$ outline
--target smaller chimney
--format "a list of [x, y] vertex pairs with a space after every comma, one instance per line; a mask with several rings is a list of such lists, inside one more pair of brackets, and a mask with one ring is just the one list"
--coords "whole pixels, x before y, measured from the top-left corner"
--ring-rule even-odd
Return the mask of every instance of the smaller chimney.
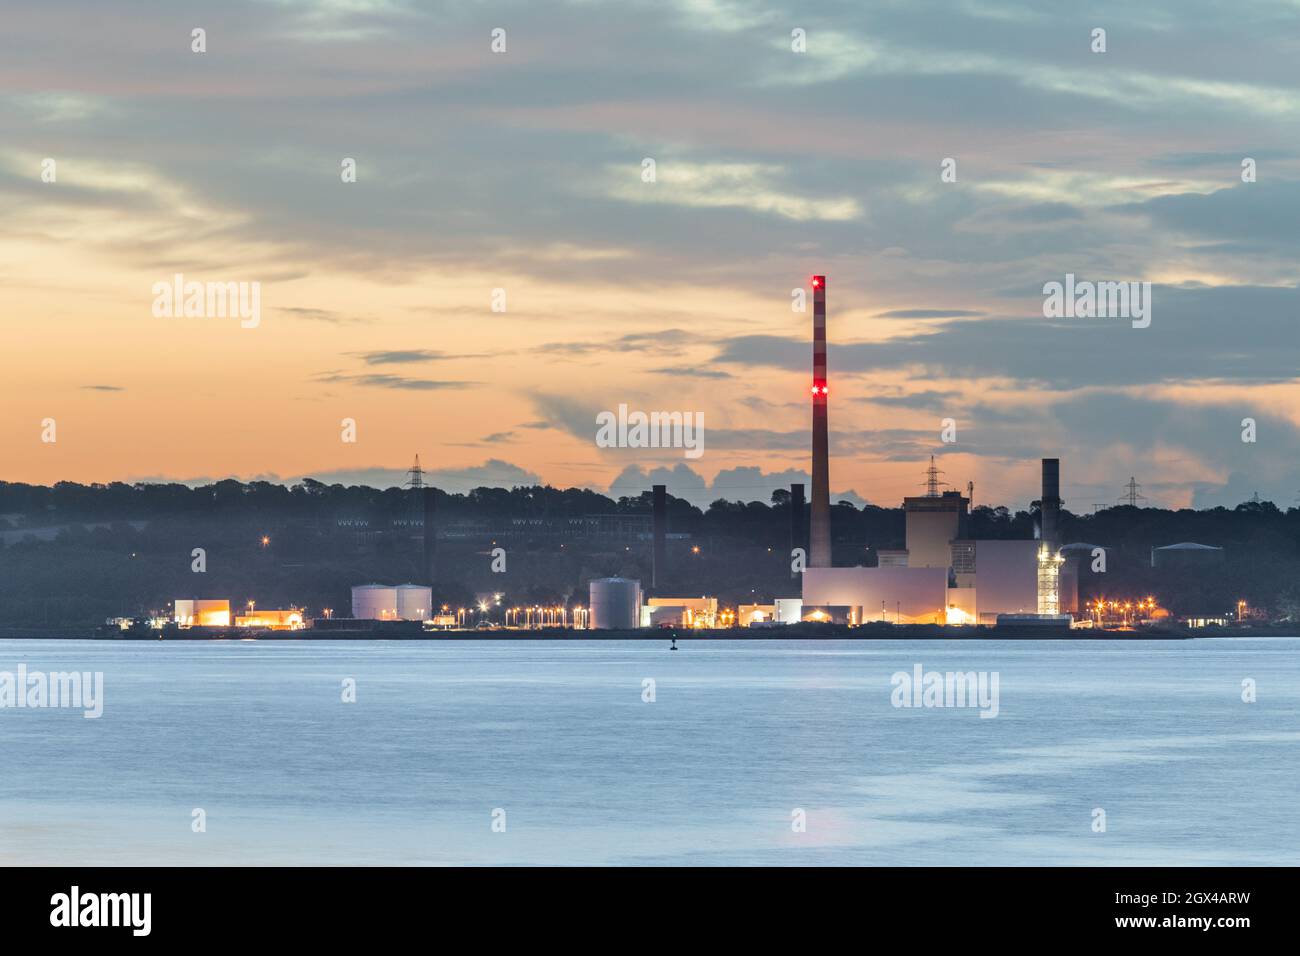
[[1045, 458], [1041, 460], [1042, 476], [1042, 486], [1040, 510], [1040, 538], [1048, 548], [1054, 551], [1061, 546], [1058, 526], [1061, 501], [1059, 494], [1059, 458]]
[[666, 485], [652, 485], [653, 511], [653, 541], [652, 588], [657, 588], [666, 582], [667, 571], [666, 548]]
[[[806, 533], [804, 528], [806, 503], [805, 498], [805, 486], [801, 483], [792, 483], [790, 487], [790, 505], [791, 509], [790, 524], [790, 542], [791, 550], [798, 548], [807, 549]], [[797, 573], [792, 572], [792, 576], [797, 577]]]
[[427, 486], [421, 486], [420, 491], [423, 507], [423, 547], [425, 582], [430, 586], [435, 586], [436, 532], [436, 508], [435, 489]]

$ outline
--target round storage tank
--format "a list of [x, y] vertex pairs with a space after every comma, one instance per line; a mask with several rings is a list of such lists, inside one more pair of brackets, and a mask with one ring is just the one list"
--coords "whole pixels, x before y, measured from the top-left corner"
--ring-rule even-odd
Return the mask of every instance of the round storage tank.
[[398, 620], [398, 590], [394, 587], [375, 584], [352, 587], [352, 615], [354, 619], [377, 620]]
[[397, 616], [403, 620], [418, 621], [424, 621], [432, 618], [432, 591], [430, 587], [407, 584], [403, 584], [396, 587], [397, 597]]
[[590, 627], [596, 629], [634, 629], [639, 627], [642, 601], [641, 587], [638, 580], [619, 578], [592, 579], [589, 586]]

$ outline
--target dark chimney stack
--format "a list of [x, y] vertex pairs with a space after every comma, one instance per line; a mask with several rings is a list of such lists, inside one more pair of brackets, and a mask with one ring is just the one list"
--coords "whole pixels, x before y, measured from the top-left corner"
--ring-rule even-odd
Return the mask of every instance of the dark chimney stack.
[[652, 587], [657, 588], [666, 582], [667, 571], [666, 548], [666, 485], [652, 485], [653, 509], [653, 548]]
[[[805, 497], [805, 486], [801, 483], [792, 483], [790, 487], [790, 544], [792, 552], [795, 548], [805, 549], [806, 556], [807, 541], [804, 527], [806, 506]], [[791, 573], [797, 576], [796, 572]]]
[[1056, 551], [1061, 545], [1059, 534], [1059, 513], [1061, 504], [1060, 493], [1060, 459], [1044, 458], [1041, 463], [1042, 469], [1042, 486], [1040, 512], [1040, 538], [1052, 552]]
[[430, 586], [435, 586], [436, 530], [436, 508], [435, 489], [431, 487], [423, 487], [421, 491], [423, 508], [423, 549], [425, 582]]

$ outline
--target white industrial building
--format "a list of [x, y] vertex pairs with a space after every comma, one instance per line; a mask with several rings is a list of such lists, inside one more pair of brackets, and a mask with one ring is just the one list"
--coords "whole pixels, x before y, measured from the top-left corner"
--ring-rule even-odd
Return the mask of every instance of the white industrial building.
[[948, 572], [946, 568], [855, 567], [851, 568], [807, 568], [803, 574], [802, 620], [845, 620], [852, 625], [878, 620], [906, 624], [933, 624], [946, 622]]
[[173, 619], [180, 627], [211, 626], [229, 627], [231, 623], [230, 604], [229, 600], [179, 599], [174, 601], [174, 612]]
[[647, 627], [669, 626], [690, 628], [695, 627], [713, 628], [716, 624], [718, 617], [718, 603], [717, 598], [702, 597], [696, 598], [657, 597], [649, 599], [640, 609], [640, 626]]
[[352, 587], [352, 618], [363, 620], [398, 620], [423, 621], [431, 618], [432, 591], [430, 587], [408, 584], [393, 586], [377, 584], [366, 584]]
[[637, 629], [641, 623], [642, 594], [640, 580], [613, 577], [591, 580], [589, 586], [589, 627], [593, 629]]

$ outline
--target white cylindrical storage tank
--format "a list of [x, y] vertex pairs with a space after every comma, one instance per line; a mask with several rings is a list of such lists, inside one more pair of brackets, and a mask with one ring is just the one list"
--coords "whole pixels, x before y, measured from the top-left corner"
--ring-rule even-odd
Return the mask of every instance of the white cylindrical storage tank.
[[352, 587], [352, 615], [354, 619], [377, 620], [398, 620], [398, 588], [376, 584], [369, 584]]
[[618, 578], [592, 579], [589, 586], [589, 607], [590, 611], [589, 626], [594, 629], [634, 629], [640, 626], [642, 598], [640, 582], [632, 579]]
[[399, 619], [413, 621], [424, 621], [432, 618], [432, 592], [431, 587], [408, 584], [403, 584], [396, 587], [397, 601], [396, 609]]

